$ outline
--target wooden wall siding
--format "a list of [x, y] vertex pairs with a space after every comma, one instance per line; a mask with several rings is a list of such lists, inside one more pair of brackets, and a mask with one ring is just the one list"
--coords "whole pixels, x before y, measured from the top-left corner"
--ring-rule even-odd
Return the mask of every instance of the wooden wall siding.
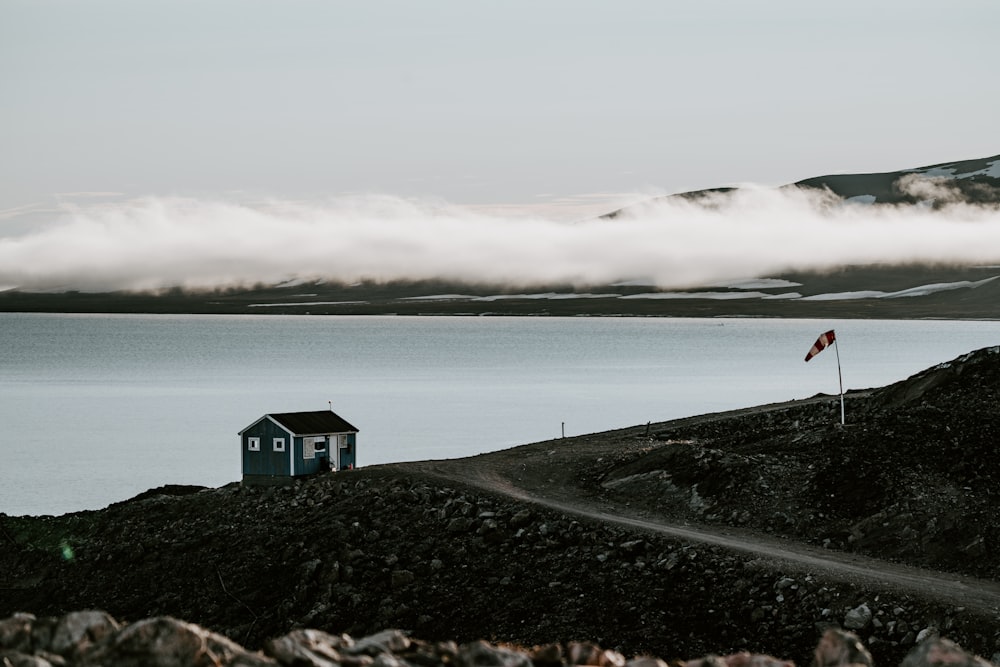
[[[242, 434], [243, 475], [287, 475], [291, 474], [289, 467], [289, 449], [293, 446], [289, 434], [269, 419], [263, 419]], [[247, 441], [249, 437], [260, 437], [260, 452], [252, 452], [247, 450]], [[285, 438], [285, 451], [274, 452], [273, 443], [274, 438]]]
[[306, 437], [295, 437], [295, 444], [296, 449], [295, 460], [295, 475], [303, 475], [314, 474], [320, 472], [322, 467], [322, 460], [326, 459], [328, 450], [316, 452], [314, 458], [305, 458], [305, 451], [306, 448], [304, 440], [311, 439], [315, 436], [308, 436]]

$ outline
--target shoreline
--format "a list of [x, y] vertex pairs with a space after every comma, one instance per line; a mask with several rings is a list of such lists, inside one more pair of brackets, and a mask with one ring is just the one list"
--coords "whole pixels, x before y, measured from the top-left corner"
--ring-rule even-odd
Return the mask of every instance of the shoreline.
[[183, 314], [371, 315], [575, 317], [745, 317], [801, 319], [899, 319], [1000, 320], [1000, 277], [997, 266], [909, 266], [850, 267], [834, 271], [787, 273], [760, 281], [669, 289], [642, 284], [575, 285], [571, 284], [488, 285], [439, 280], [343, 283], [318, 280], [273, 286], [251, 286], [193, 290], [174, 288], [151, 292], [111, 291], [100, 292], [64, 291], [56, 292], [0, 291], [0, 312]]

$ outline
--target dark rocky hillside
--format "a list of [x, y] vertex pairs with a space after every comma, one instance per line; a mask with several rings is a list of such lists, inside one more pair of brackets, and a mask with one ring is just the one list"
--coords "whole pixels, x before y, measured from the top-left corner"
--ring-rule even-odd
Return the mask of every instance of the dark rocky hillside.
[[[828, 191], [841, 200], [856, 200], [863, 203], [882, 205], [910, 205], [923, 204], [938, 208], [959, 202], [988, 206], [1000, 206], [1000, 154], [989, 157], [944, 163], [889, 172], [840, 174], [825, 175], [804, 179], [782, 187]], [[735, 193], [739, 188], [721, 187], [669, 195], [709, 206], [718, 205], [719, 197]], [[629, 209], [620, 209], [604, 216], [610, 218], [617, 217]]]
[[997, 461], [1000, 385], [1000, 347], [967, 355], [885, 388], [848, 395], [846, 426], [839, 426], [839, 402], [830, 396], [539, 443], [466, 459], [389, 465], [329, 474], [280, 489], [163, 487], [102, 510], [51, 517], [0, 517], [0, 619], [20, 611], [47, 618], [83, 609], [103, 609], [123, 623], [167, 615], [200, 624], [252, 649], [299, 627], [362, 636], [396, 627], [427, 641], [508, 642], [528, 646], [584, 640], [625, 655], [651, 654], [670, 659], [747, 650], [809, 663], [819, 636], [830, 626], [856, 631], [879, 664], [898, 664], [922, 636], [944, 634], [977, 654], [991, 656], [1000, 649], [1000, 588], [991, 582], [1000, 574]]
[[937, 208], [960, 201], [973, 204], [990, 205], [1000, 205], [1000, 169], [994, 167], [1000, 162], [1000, 154], [992, 157], [939, 164], [893, 172], [858, 174], [828, 175], [799, 181], [793, 186], [828, 190], [843, 199], [862, 197], [869, 198], [871, 203], [912, 205], [926, 201]]
[[1000, 520], [995, 511], [1000, 499], [1000, 348], [991, 347], [927, 370], [907, 380], [879, 390], [849, 394], [846, 401], [847, 425], [841, 426], [836, 411], [817, 411], [816, 406], [802, 406], [740, 418], [739, 427], [720, 421], [660, 430], [656, 436], [664, 445], [594, 480], [608, 493], [685, 520], [739, 526], [796, 537], [824, 547], [868, 554], [879, 558], [993, 579], [1000, 578]]

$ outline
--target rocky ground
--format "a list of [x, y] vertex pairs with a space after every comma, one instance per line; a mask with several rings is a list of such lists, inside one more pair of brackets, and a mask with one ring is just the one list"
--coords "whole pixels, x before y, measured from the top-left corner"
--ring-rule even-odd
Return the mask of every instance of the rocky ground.
[[996, 459], [1000, 421], [1000, 347], [946, 363], [891, 387], [848, 396], [848, 425], [839, 426], [839, 404], [831, 396], [540, 443], [461, 460], [399, 464], [330, 474], [276, 489], [163, 487], [99, 511], [52, 517], [0, 517], [0, 618], [23, 611], [45, 619], [87, 609], [103, 609], [124, 624], [166, 615], [199, 624], [253, 651], [290, 632], [307, 628], [362, 637], [395, 627], [428, 642], [488, 642], [527, 646], [586, 641], [623, 656], [654, 655], [673, 660], [708, 654], [772, 654], [807, 664], [823, 631], [834, 626], [857, 632], [878, 664], [897, 664], [926, 636], [946, 635], [977, 655], [992, 656], [1000, 650], [1000, 591], [992, 581], [1000, 570]]
[[[528, 648], [508, 645], [494, 645], [481, 640], [460, 645], [453, 641], [426, 642], [412, 638], [398, 630], [388, 630], [356, 640], [346, 634], [336, 635], [313, 629], [297, 630], [267, 641], [261, 651], [250, 651], [227, 638], [196, 625], [168, 617], [148, 618], [124, 626], [105, 612], [93, 610], [40, 619], [30, 614], [17, 614], [0, 621], [0, 658], [5, 666], [29, 667], [114, 665], [118, 667], [281, 667], [444, 667], [453, 665], [459, 667], [565, 667], [572, 664], [599, 667], [670, 667], [664, 660], [651, 656], [627, 657], [589, 642], [556, 642]], [[828, 628], [814, 649], [814, 667], [873, 667], [872, 656], [854, 633]], [[967, 652], [946, 638], [928, 637], [910, 651], [901, 667], [990, 667], [990, 663]], [[764, 655], [742, 652], [725, 656], [710, 655], [689, 661], [674, 660], [671, 667], [794, 667], [791, 662]]]

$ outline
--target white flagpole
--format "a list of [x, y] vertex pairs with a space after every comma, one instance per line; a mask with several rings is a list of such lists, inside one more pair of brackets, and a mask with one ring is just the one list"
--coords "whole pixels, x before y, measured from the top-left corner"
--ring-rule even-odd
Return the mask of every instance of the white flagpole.
[[838, 375], [840, 391], [841, 415], [841, 424], [845, 425], [845, 417], [844, 394], [842, 376], [839, 354], [839, 348], [837, 344], [836, 335], [833, 342], [837, 358], [838, 370]]

